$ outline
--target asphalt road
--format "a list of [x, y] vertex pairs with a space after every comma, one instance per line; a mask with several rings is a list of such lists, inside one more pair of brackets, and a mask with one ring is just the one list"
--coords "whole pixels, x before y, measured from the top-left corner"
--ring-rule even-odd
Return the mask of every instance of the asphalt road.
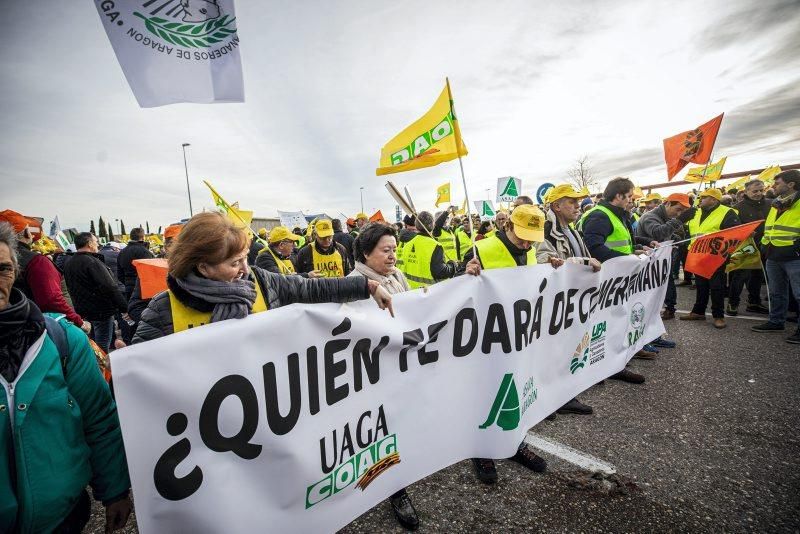
[[[647, 377], [644, 385], [632, 385], [608, 380], [578, 396], [596, 409], [593, 416], [560, 415], [537, 426], [534, 431], [615, 465], [618, 475], [603, 483], [569, 463], [544, 453], [549, 465], [546, 473], [536, 474], [510, 461], [498, 461], [499, 482], [489, 487], [475, 479], [470, 461], [460, 462], [412, 485], [408, 490], [422, 520], [421, 532], [721, 532], [797, 532], [800, 528], [800, 388], [800, 346], [785, 343], [783, 334], [756, 334], [748, 329], [758, 321], [729, 317], [727, 330], [715, 330], [709, 322], [666, 321], [668, 336], [679, 343], [676, 349], [663, 349], [656, 361], [632, 360], [631, 368]], [[344, 533], [402, 532], [385, 501], [343, 529]], [[679, 287], [679, 309], [690, 310], [696, 292]], [[103, 532], [99, 509], [88, 531]], [[126, 531], [136, 532], [131, 523]]]

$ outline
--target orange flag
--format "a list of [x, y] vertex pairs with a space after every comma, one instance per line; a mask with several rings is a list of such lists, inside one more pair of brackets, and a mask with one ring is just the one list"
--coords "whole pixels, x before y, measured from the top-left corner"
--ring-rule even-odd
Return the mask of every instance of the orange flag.
[[382, 214], [381, 210], [377, 210], [371, 217], [370, 215], [369, 221], [372, 222], [381, 221], [385, 221], [385, 220]]
[[743, 241], [749, 238], [763, 220], [759, 220], [705, 235], [695, 240], [689, 249], [684, 269], [709, 280], [713, 275], [739, 247]]
[[142, 259], [134, 260], [133, 264], [136, 268], [140, 283], [141, 295], [142, 300], [151, 298], [157, 294], [168, 289], [167, 282], [168, 264], [166, 258], [155, 258], [153, 259]]
[[709, 162], [713, 148], [723, 117], [724, 113], [695, 129], [678, 134], [663, 140], [665, 157], [668, 173], [669, 181], [689, 162], [700, 164], [705, 164]]

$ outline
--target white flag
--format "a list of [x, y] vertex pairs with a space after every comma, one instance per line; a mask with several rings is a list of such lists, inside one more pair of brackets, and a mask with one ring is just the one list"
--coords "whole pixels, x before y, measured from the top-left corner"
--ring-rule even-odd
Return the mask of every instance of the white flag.
[[51, 220], [49, 235], [52, 238], [61, 232], [61, 228], [58, 216], [56, 215], [52, 221]]
[[128, 82], [141, 107], [154, 107], [183, 102], [205, 103], [224, 102], [244, 102], [244, 94], [239, 44], [233, 0], [139, 0], [122, 2], [96, 2], [100, 17]]
[[507, 177], [498, 178], [497, 183], [497, 202], [512, 202], [520, 195], [521, 187], [521, 179], [509, 176]]
[[494, 218], [496, 214], [491, 201], [489, 200], [480, 200], [478, 201], [474, 201], [474, 205], [482, 221], [490, 220]]

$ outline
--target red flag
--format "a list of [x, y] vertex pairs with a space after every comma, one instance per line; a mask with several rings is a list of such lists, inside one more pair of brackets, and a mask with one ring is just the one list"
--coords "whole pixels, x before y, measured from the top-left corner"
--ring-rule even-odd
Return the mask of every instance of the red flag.
[[663, 140], [665, 157], [668, 173], [669, 181], [689, 162], [700, 164], [705, 164], [709, 162], [713, 148], [723, 117], [724, 113], [706, 123], [692, 130], [681, 133]]
[[163, 258], [155, 258], [153, 259], [139, 259], [132, 262], [137, 271], [139, 278], [141, 293], [141, 298], [146, 299], [151, 298], [157, 294], [168, 289], [167, 283], [168, 265], [167, 259]]
[[382, 214], [381, 210], [379, 210], [373, 214], [369, 219], [370, 222], [385, 221], [385, 220]]
[[738, 248], [741, 243], [749, 237], [763, 220], [759, 220], [705, 235], [695, 240], [689, 249], [684, 269], [709, 280], [713, 275]]

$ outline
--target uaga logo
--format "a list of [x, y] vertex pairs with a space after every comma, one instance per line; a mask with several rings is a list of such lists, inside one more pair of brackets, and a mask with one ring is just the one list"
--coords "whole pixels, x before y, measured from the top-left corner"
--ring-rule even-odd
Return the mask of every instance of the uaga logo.
[[495, 424], [505, 431], [516, 429], [520, 425], [521, 416], [535, 401], [539, 395], [532, 376], [528, 379], [523, 389], [523, 403], [520, 410], [520, 399], [514, 379], [513, 373], [507, 373], [503, 377], [485, 422], [478, 427], [485, 430]]
[[160, 2], [146, 1], [141, 4], [143, 8], [153, 8], [147, 13], [133, 12], [134, 16], [141, 18], [149, 32], [162, 39], [168, 43], [189, 48], [207, 48], [222, 42], [236, 33], [235, 18], [221, 13], [217, 0], [169, 0]]
[[[333, 430], [330, 441], [325, 435], [320, 441], [321, 467], [325, 477], [306, 488], [305, 509], [309, 508], [328, 498], [333, 496], [355, 483], [355, 488], [364, 491], [379, 476], [393, 466], [400, 463], [396, 434], [390, 434], [382, 404], [378, 409], [374, 422], [372, 420], [372, 411], [364, 412], [356, 421], [353, 432], [347, 422], [337, 440], [337, 430]], [[328, 461], [329, 451], [332, 457], [330, 464]]]

